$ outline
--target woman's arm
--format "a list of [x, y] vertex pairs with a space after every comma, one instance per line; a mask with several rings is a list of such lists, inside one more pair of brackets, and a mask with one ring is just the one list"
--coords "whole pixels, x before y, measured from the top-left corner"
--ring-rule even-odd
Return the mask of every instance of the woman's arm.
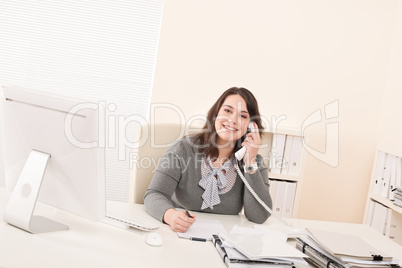
[[186, 157], [184, 146], [179, 142], [172, 146], [161, 159], [155, 172], [151, 182], [145, 194], [144, 201], [146, 211], [155, 218], [170, 225], [174, 231], [185, 232], [196, 219], [188, 217], [183, 211], [176, 211], [172, 203], [172, 196], [178, 185], [182, 176], [182, 162]]
[[[250, 173], [245, 173], [244, 175], [251, 187], [266, 204], [268, 207], [272, 208], [272, 200], [269, 193], [268, 170], [263, 161], [263, 158], [257, 153], [261, 144], [261, 139], [259, 131], [251, 131], [241, 145], [246, 147], [247, 149], [246, 153], [243, 159], [245, 166], [257, 163], [258, 165], [258, 170]], [[249, 190], [245, 187], [243, 200], [245, 216], [250, 220], [257, 223], [264, 223], [270, 215], [263, 206], [261, 206]], [[257, 124], [254, 121], [254, 129], [258, 128]]]
[[167, 166], [171, 164], [168, 164], [173, 161], [177, 161], [173, 154], [168, 153], [163, 156], [160, 162], [157, 169], [147, 190], [144, 197], [144, 202], [146, 210], [150, 215], [159, 220], [163, 222], [163, 217], [165, 213], [168, 209], [174, 208], [171, 199], [181, 177], [180, 171], [172, 168], [161, 167], [162, 162], [164, 163], [168, 163]]
[[[265, 202], [268, 207], [272, 208], [272, 200], [269, 191], [268, 173], [268, 169], [263, 162], [261, 155], [257, 155], [257, 161], [259, 169], [253, 174], [245, 173], [245, 177], [251, 187], [261, 199]], [[248, 189], [245, 187], [243, 200], [244, 208], [245, 215], [247, 219], [256, 223], [260, 224], [266, 221], [270, 215], [270, 213], [266, 211], [264, 207], [259, 204], [258, 202]]]

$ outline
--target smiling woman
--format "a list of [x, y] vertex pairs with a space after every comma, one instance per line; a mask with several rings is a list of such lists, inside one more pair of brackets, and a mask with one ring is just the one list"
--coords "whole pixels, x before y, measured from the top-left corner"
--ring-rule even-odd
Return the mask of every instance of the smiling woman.
[[[207, 120], [201, 133], [185, 137], [175, 143], [165, 154], [162, 158], [144, 198], [144, 203], [148, 212], [156, 218], [170, 225], [173, 231], [185, 232], [196, 220], [193, 214], [191, 218], [182, 210], [178, 210], [174, 208], [183, 208], [196, 211], [225, 214], [237, 214], [244, 208], [245, 216], [250, 220], [257, 223], [262, 223], [269, 217], [269, 213], [256, 201], [249, 191], [244, 189], [244, 185], [235, 170], [234, 165], [235, 161], [234, 156], [235, 152], [243, 146], [248, 150], [242, 161], [246, 167], [257, 164], [258, 169], [246, 172], [245, 177], [251, 186], [268, 206], [273, 207], [269, 192], [268, 177], [268, 169], [264, 164], [261, 156], [257, 154], [261, 141], [262, 125], [257, 101], [251, 92], [244, 88], [233, 87], [225, 91], [210, 109], [207, 115]], [[258, 131], [247, 132], [247, 127], [251, 120]]]
[[[234, 153], [241, 148], [242, 136], [247, 132], [247, 127], [251, 121], [255, 122], [258, 126], [254, 128], [259, 130], [259, 133], [262, 133], [263, 129], [257, 101], [251, 92], [244, 88], [232, 87], [224, 92], [211, 108], [208, 113], [207, 120], [202, 133], [198, 134], [201, 144], [205, 145], [206, 149], [205, 150], [201, 149], [201, 152], [213, 158], [216, 158], [225, 154], [225, 149], [227, 154], [227, 158], [233, 157]], [[258, 135], [249, 135], [250, 138], [260, 136]]]

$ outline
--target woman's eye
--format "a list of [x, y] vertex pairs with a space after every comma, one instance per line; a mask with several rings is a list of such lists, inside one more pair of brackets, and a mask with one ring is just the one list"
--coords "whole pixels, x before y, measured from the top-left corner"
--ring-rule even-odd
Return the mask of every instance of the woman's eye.
[[247, 116], [245, 115], [241, 115], [242, 118], [247, 119]]
[[232, 111], [229, 109], [224, 109], [225, 112], [230, 113]]

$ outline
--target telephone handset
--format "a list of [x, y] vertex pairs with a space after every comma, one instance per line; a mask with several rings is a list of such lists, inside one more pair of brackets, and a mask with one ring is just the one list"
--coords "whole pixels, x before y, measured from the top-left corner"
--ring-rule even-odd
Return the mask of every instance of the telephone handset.
[[[235, 154], [235, 156], [237, 160], [235, 163], [235, 168], [240, 177], [245, 185], [257, 201], [272, 215], [278, 220], [285, 225], [292, 228], [292, 224], [285, 221], [278, 215], [272, 211], [251, 187], [240, 170], [239, 166], [237, 162], [239, 162], [243, 159], [246, 152], [246, 147], [242, 147], [242, 148], [238, 150]], [[246, 135], [251, 132], [254, 132], [255, 130], [253, 121], [251, 121], [248, 127], [247, 131], [245, 135]]]
[[[242, 148], [238, 150], [235, 154], [236, 159], [239, 161], [243, 159], [246, 152], [246, 147], [242, 147]], [[253, 121], [250, 121], [247, 131], [245, 135], [245, 137], [248, 133], [253, 132], [254, 132], [254, 125]]]

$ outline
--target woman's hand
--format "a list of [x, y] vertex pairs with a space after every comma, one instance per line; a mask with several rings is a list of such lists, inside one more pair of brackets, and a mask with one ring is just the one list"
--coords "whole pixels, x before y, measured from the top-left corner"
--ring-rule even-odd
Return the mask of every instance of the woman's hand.
[[163, 218], [163, 221], [169, 225], [170, 225], [171, 229], [176, 232], [181, 232], [183, 233], [187, 231], [195, 221], [195, 215], [191, 214], [192, 218], [187, 215], [185, 211], [178, 211], [172, 208], [166, 211]]
[[243, 141], [242, 146], [244, 146], [247, 148], [246, 153], [243, 159], [244, 162], [246, 166], [252, 164], [256, 162], [256, 158], [259, 148], [261, 144], [261, 140], [257, 124], [253, 121], [254, 128], [252, 132], [248, 133], [245, 140]]

